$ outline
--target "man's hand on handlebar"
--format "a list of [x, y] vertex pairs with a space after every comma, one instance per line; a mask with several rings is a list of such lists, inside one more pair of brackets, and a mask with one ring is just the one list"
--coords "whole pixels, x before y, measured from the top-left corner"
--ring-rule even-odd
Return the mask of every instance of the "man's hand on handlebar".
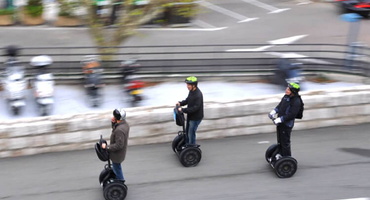
[[179, 101], [178, 103], [177, 101], [176, 106], [179, 112], [180, 111], [181, 113], [182, 109], [182, 108]]

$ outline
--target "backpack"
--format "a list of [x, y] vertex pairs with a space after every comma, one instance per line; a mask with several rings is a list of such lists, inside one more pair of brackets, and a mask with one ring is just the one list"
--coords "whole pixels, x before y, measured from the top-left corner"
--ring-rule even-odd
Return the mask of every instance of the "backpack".
[[299, 101], [300, 99], [301, 105], [299, 111], [296, 116], [295, 118], [298, 119], [302, 119], [303, 118], [304, 104], [302, 99], [300, 95], [298, 97]]
[[178, 112], [178, 108], [177, 105], [174, 109], [174, 120], [176, 123], [176, 125], [180, 126], [184, 126], [185, 122], [185, 120], [184, 113], [179, 111]]

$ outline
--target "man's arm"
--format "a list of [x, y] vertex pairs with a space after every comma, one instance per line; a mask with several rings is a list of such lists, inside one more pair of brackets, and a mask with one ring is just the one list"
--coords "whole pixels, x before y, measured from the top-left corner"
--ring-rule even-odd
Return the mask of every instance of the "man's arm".
[[119, 131], [121, 132], [116, 133], [118, 132], [115, 133], [115, 140], [116, 142], [114, 144], [108, 145], [108, 150], [111, 151], [118, 151], [123, 149], [124, 147], [124, 141], [125, 137], [123, 132]]

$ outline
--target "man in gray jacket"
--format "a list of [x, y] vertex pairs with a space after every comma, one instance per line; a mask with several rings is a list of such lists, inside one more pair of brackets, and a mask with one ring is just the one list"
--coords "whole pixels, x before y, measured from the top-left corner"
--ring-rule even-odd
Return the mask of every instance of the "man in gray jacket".
[[128, 123], [126, 121], [126, 113], [124, 109], [116, 109], [113, 111], [112, 124], [112, 133], [110, 139], [110, 145], [106, 146], [104, 142], [102, 145], [103, 149], [107, 148], [110, 158], [112, 161], [112, 167], [117, 179], [120, 180], [125, 181], [122, 170], [121, 164], [125, 159], [128, 141], [129, 133], [130, 128]]

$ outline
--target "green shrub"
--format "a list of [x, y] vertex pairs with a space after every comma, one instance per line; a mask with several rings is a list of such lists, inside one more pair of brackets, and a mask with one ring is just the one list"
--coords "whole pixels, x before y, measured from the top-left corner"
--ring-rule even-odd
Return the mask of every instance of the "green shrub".
[[80, 3], [78, 1], [60, 0], [59, 1], [60, 5], [59, 7], [60, 9], [58, 15], [60, 16], [71, 17], [75, 17], [76, 10], [80, 7]]
[[15, 12], [16, 11], [12, 8], [8, 8], [6, 9], [0, 9], [0, 15], [13, 15]]
[[173, 0], [172, 2], [164, 5], [167, 9], [170, 9], [172, 14], [183, 17], [190, 18], [196, 15], [198, 11], [197, 10], [197, 3], [193, 0]]
[[42, 1], [43, 0], [28, 0], [27, 6], [43, 6]]
[[37, 17], [42, 15], [43, 13], [43, 7], [42, 0], [28, 0], [28, 2], [26, 6], [25, 7], [26, 14], [31, 16], [33, 17]]

